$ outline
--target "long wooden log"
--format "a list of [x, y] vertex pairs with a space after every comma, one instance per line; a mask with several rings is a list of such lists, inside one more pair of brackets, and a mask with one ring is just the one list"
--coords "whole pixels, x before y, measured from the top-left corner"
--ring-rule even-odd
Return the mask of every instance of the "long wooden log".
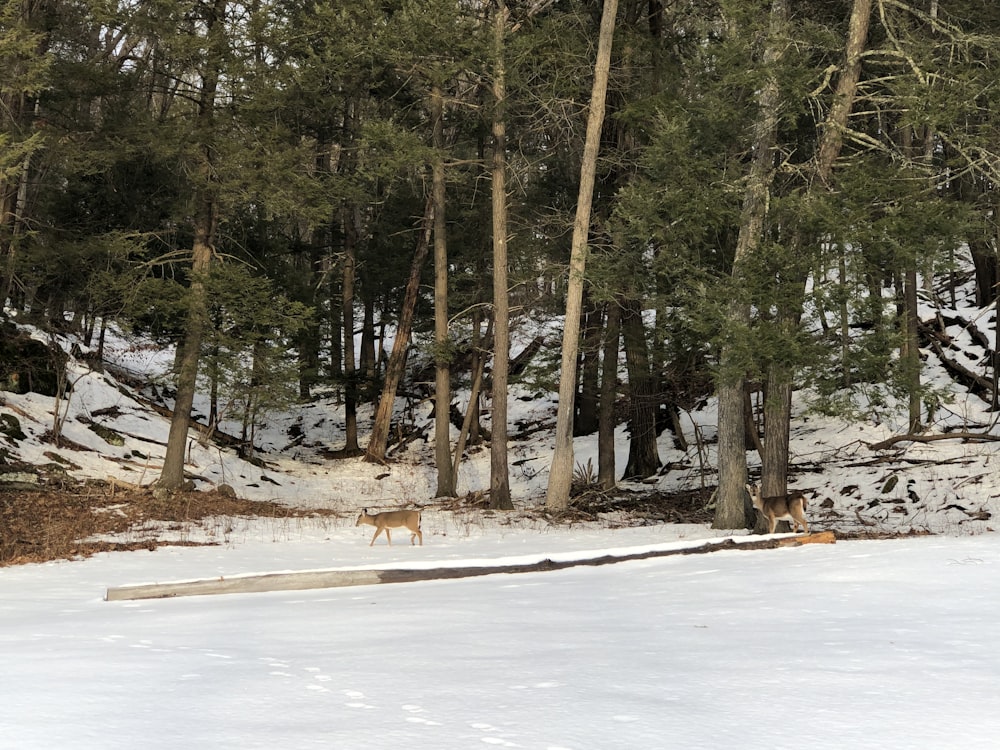
[[818, 542], [835, 543], [834, 533], [830, 531], [808, 535], [737, 542], [730, 538], [694, 547], [666, 550], [656, 550], [624, 555], [604, 555], [599, 557], [562, 561], [545, 559], [535, 563], [420, 569], [331, 570], [265, 574], [159, 584], [130, 585], [106, 589], [106, 601], [149, 599], [185, 596], [300, 590], [463, 578], [491, 575], [554, 571], [583, 566], [599, 566], [637, 560], [677, 555], [700, 554], [724, 550], [749, 550], [770, 549]]

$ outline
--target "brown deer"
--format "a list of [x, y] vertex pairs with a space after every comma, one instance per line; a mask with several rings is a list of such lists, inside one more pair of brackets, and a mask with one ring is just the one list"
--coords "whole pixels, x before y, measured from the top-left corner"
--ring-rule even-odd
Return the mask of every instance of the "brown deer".
[[411, 545], [415, 544], [415, 538], [419, 538], [422, 547], [421, 512], [413, 510], [402, 510], [382, 512], [369, 516], [367, 509], [363, 509], [356, 522], [356, 527], [365, 524], [373, 526], [377, 529], [370, 543], [371, 547], [379, 535], [384, 531], [389, 545], [391, 546], [391, 529], [406, 528], [411, 532]]
[[798, 526], [802, 526], [805, 534], [809, 532], [809, 526], [805, 517], [806, 499], [803, 493], [799, 491], [794, 491], [778, 497], [761, 497], [761, 488], [757, 485], [746, 485], [746, 489], [750, 496], [753, 506], [767, 519], [769, 528], [768, 533], [773, 535], [778, 521], [785, 520], [791, 521], [793, 532], [797, 532]]

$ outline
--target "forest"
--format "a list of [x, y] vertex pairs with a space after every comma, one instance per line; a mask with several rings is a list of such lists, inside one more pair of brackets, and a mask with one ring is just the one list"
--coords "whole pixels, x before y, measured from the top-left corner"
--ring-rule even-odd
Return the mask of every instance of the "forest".
[[[908, 404], [909, 433], [918, 434], [933, 417], [937, 395], [921, 377], [921, 301], [954, 292], [959, 251], [969, 254], [978, 306], [996, 304], [1000, 154], [1000, 4], [990, 0], [256, 0], [2, 0], [0, 51], [0, 389], [19, 391], [51, 377], [54, 392], [71, 388], [54, 352], [25, 341], [13, 321], [56, 335], [74, 331], [98, 368], [109, 324], [176, 348], [172, 422], [160, 486], [182, 487], [184, 448], [196, 392], [210, 396], [209, 431], [222, 418], [242, 420], [245, 446], [261, 414], [338, 390], [347, 433], [342, 453], [384, 462], [389, 441], [405, 439], [396, 404], [401, 392], [434, 399], [438, 496], [455, 495], [456, 460], [465, 444], [488, 441], [491, 454], [490, 504], [510, 508], [507, 459], [507, 385], [531, 377], [561, 396], [547, 506], [560, 509], [570, 501], [573, 435], [598, 433], [602, 449], [594, 479], [603, 487], [658, 471], [657, 435], [676, 428], [677, 415], [713, 395], [719, 399], [717, 528], [746, 528], [747, 448], [760, 451], [764, 495], [786, 492], [791, 392], [809, 387], [821, 412], [849, 414], [854, 389], [880, 389]], [[511, 331], [563, 315], [561, 363], [536, 355], [541, 342], [513, 352]], [[613, 428], [623, 419], [629, 426], [628, 464], [615, 467]], [[377, 404], [368, 444], [358, 442], [358, 404]], [[472, 391], [467, 405], [452, 399], [458, 382]], [[998, 404], [995, 373], [987, 396]]]

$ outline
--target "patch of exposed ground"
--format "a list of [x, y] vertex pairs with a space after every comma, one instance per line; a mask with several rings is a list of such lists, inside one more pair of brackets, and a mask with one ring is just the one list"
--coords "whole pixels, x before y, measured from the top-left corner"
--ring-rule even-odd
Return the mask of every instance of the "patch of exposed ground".
[[136, 541], [101, 541], [94, 538], [117, 536], [125, 537], [132, 531], [153, 526], [178, 529], [209, 518], [266, 517], [283, 519], [335, 514], [330, 512], [294, 508], [274, 502], [244, 500], [216, 491], [163, 494], [144, 489], [123, 488], [103, 482], [86, 482], [77, 485], [62, 483], [58, 486], [0, 490], [0, 566], [85, 557], [99, 552], [150, 549], [169, 544], [178, 545], [212, 544], [214, 542], [166, 541], [153, 536]]

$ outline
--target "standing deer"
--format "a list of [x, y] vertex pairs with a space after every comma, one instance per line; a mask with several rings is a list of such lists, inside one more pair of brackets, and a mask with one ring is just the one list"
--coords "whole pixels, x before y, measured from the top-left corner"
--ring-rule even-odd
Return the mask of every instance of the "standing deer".
[[369, 515], [367, 509], [363, 509], [356, 522], [356, 527], [365, 524], [373, 526], [377, 529], [370, 543], [371, 547], [379, 535], [384, 531], [389, 545], [391, 546], [391, 534], [390, 529], [405, 528], [411, 532], [411, 545], [415, 544], [415, 538], [419, 538], [422, 547], [421, 515], [420, 511], [408, 510], [388, 511]]
[[777, 497], [761, 497], [761, 488], [757, 485], [746, 485], [746, 489], [750, 496], [753, 506], [767, 519], [769, 527], [768, 534], [774, 533], [778, 521], [785, 520], [791, 521], [793, 532], [797, 532], [798, 526], [802, 526], [805, 534], [809, 532], [809, 526], [804, 514], [806, 506], [806, 498], [802, 492], [796, 491]]

